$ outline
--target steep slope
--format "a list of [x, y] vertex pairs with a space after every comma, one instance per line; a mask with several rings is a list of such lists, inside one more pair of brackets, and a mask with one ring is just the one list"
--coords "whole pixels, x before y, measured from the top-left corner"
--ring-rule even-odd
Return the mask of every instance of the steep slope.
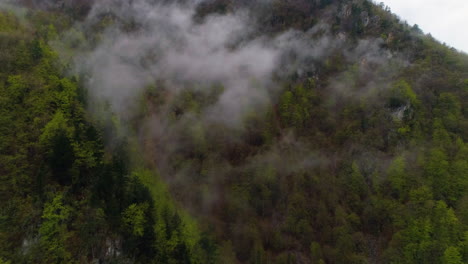
[[468, 130], [468, 57], [401, 22], [384, 7], [365, 0], [277, 1], [161, 1], [137, 0], [133, 1], [65, 1], [63, 5], [24, 3], [46, 11], [28, 12], [21, 23], [12, 13], [2, 13], [0, 28], [2, 32], [2, 57], [2, 127], [2, 199], [2, 238], [0, 257], [13, 262], [68, 263], [72, 261], [86, 263], [94, 260], [139, 263], [462, 263], [468, 262]]
[[117, 128], [108, 119], [98, 123], [85, 112], [86, 93], [75, 77], [67, 78], [65, 74], [66, 70], [57, 55], [47, 43], [57, 37], [57, 30], [68, 30], [73, 22], [70, 18], [59, 13], [46, 13], [39, 11], [28, 11], [10, 6], [0, 13], [0, 35], [1, 55], [0, 84], [0, 189], [0, 263], [93, 263], [97, 262], [118, 263], [140, 262], [145, 263], [156, 261], [160, 263], [187, 262], [210, 263], [215, 257], [207, 247], [211, 242], [199, 232], [188, 216], [173, 205], [163, 184], [159, 182], [153, 173], [137, 166], [130, 166], [129, 149], [126, 140], [116, 135]]

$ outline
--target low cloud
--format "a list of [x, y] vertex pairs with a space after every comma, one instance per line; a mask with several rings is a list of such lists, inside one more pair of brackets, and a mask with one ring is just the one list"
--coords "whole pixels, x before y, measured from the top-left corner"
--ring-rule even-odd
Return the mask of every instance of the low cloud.
[[[291, 79], [324, 78], [326, 93], [333, 97], [357, 98], [367, 96], [377, 89], [386, 88], [392, 77], [397, 75], [401, 60], [381, 47], [383, 43], [380, 39], [361, 40], [356, 43], [348, 40], [345, 33], [332, 34], [329, 24], [322, 22], [305, 31], [291, 30], [271, 35], [262, 34], [260, 26], [249, 18], [249, 10], [241, 9], [234, 13], [209, 15], [200, 21], [195, 19], [196, 2], [181, 3], [155, 3], [149, 0], [119, 1], [97, 1], [84, 23], [76, 26], [85, 30], [91, 28], [105, 17], [112, 17], [114, 22], [98, 35], [99, 41], [91, 51], [83, 52], [75, 61], [76, 69], [86, 73], [89, 77], [86, 82], [91, 101], [90, 108], [104, 101], [108, 103], [111, 111], [125, 121], [133, 120], [135, 114], [140, 114], [143, 94], [151, 87], [162, 93], [160, 101], [150, 103], [149, 110], [144, 117], [139, 116], [137, 133], [146, 157], [155, 163], [163, 178], [176, 191], [175, 195], [195, 208], [208, 212], [222, 196], [221, 186], [233, 175], [240, 175], [248, 171], [259, 173], [270, 168], [284, 176], [303, 170], [310, 170], [327, 162], [320, 150], [312, 150], [292, 133], [286, 133], [272, 145], [252, 153], [248, 152], [249, 147], [243, 140], [246, 116], [253, 115], [262, 116], [265, 110], [272, 109], [281, 90], [281, 82]], [[194, 111], [175, 113], [178, 98], [185, 92], [192, 91], [206, 95], [213, 92], [213, 87], [222, 87], [214, 100], [199, 107]], [[355, 65], [336, 75], [323, 77], [320, 72], [333, 56], [342, 58], [343, 65]]]

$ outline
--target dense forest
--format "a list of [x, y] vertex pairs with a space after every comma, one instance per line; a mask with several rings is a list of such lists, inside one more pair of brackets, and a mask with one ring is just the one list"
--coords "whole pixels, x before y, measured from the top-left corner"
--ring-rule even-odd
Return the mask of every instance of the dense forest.
[[418, 28], [402, 21], [384, 5], [367, 0], [101, 0], [1, 0], [0, 9], [0, 264], [33, 263], [250, 263], [254, 264], [333, 263], [468, 263], [468, 142], [468, 55], [442, 44]]

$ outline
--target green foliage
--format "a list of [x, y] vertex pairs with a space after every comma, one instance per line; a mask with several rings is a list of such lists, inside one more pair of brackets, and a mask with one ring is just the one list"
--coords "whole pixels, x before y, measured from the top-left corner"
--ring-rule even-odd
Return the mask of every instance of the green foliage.
[[432, 195], [428, 187], [424, 187], [410, 192], [410, 209], [414, 210], [408, 216], [403, 229], [395, 234], [392, 241], [393, 247], [399, 249], [400, 254], [395, 254], [391, 257], [394, 261], [402, 263], [417, 263], [421, 262], [428, 263], [439, 263], [443, 257], [445, 262], [445, 250], [453, 251], [447, 248], [451, 245], [458, 245], [460, 242], [460, 224], [452, 209], [447, 207], [445, 202], [432, 200]]
[[[150, 263], [155, 261], [165, 263], [214, 263], [216, 248], [209, 238], [201, 235], [193, 219], [185, 213], [176, 208], [162, 182], [154, 182], [153, 174], [144, 171], [132, 173], [129, 167], [128, 150], [124, 147], [110, 151], [105, 151], [99, 126], [94, 127], [85, 113], [84, 107], [78, 97], [79, 85], [75, 77], [70, 79], [63, 76], [64, 67], [58, 60], [57, 55], [47, 43], [57, 38], [59, 24], [46, 22], [51, 18], [32, 12], [30, 18], [38, 28], [34, 37], [25, 36], [15, 45], [4, 46], [15, 56], [16, 62], [8, 62], [10, 66], [0, 68], [0, 158], [2, 165], [0, 169], [1, 191], [0, 207], [5, 209], [0, 215], [0, 258], [3, 263], [61, 263], [124, 262], [131, 258], [138, 263]], [[194, 127], [193, 132], [199, 131], [196, 139], [202, 144], [203, 133], [199, 127]], [[14, 42], [17, 35], [2, 35]], [[5, 15], [1, 13], [1, 27], [5, 25]], [[19, 24], [15, 33], [22, 34]]]
[[11, 264], [11, 262], [9, 261], [7, 261], [2, 258], [0, 258], [0, 264]]
[[388, 170], [388, 179], [390, 182], [393, 191], [395, 195], [401, 199], [405, 197], [407, 193], [409, 186], [408, 187], [409, 184], [405, 169], [406, 167], [405, 161], [404, 157], [401, 156], [394, 159]]
[[[52, 12], [32, 10], [21, 19], [9, 11], [0, 13], [0, 170], [0, 263], [355, 263], [468, 263], [468, 184], [467, 109], [468, 65], [466, 57], [422, 35], [419, 29], [402, 24], [382, 6], [366, 1], [300, 1], [274, 1], [252, 11], [264, 31], [251, 33], [273, 35], [292, 28], [307, 31], [326, 15], [332, 34], [345, 34], [348, 50], [333, 50], [331, 56], [313, 62], [313, 71], [286, 77], [274, 76], [283, 89], [267, 98], [273, 102], [260, 111], [256, 108], [246, 109], [240, 127], [235, 128], [203, 118], [224, 92], [222, 85], [203, 87], [188, 83], [175, 92], [170, 85], [153, 84], [142, 94], [137, 113], [127, 120], [107, 112], [106, 106], [91, 106], [103, 110], [98, 117], [90, 115], [84, 104], [86, 75], [65, 77], [70, 62], [87, 47], [98, 45], [104, 31], [120, 24], [119, 18], [107, 14], [87, 27], [74, 27], [90, 8], [83, 0]], [[400, 69], [374, 69], [374, 62], [350, 60], [349, 56], [361, 39], [380, 39], [379, 49], [403, 56], [411, 63]], [[228, 13], [244, 3], [217, 0], [203, 3], [195, 16], [198, 22], [211, 13]], [[169, 128], [169, 134], [160, 138], [143, 130], [154, 117], [161, 118], [164, 129]], [[374, 83], [368, 75], [380, 70], [393, 73]], [[342, 94], [333, 90], [335, 82], [343, 82]], [[123, 30], [132, 30], [128, 24]]]
[[8, 98], [11, 103], [12, 106], [16, 104], [21, 103], [27, 92], [28, 88], [22, 76], [18, 75], [14, 76], [12, 76], [8, 77], [7, 83], [8, 83], [6, 88], [4, 92], [8, 94]]
[[456, 130], [458, 128], [461, 115], [461, 105], [459, 101], [458, 97], [451, 93], [441, 93], [438, 100], [435, 110], [434, 108], [434, 113], [435, 117], [439, 118], [442, 120], [444, 127], [452, 131]]
[[312, 80], [304, 84], [300, 84], [293, 86], [290, 90], [286, 90], [282, 95], [279, 101], [279, 113], [283, 126], [288, 127], [294, 127], [299, 133], [311, 127], [315, 118], [319, 116], [313, 116], [313, 113], [320, 114], [314, 111], [318, 104], [318, 98], [315, 89], [315, 84]]
[[49, 121], [45, 127], [44, 127], [42, 135], [39, 138], [40, 142], [46, 147], [51, 147], [49, 146], [53, 143], [52, 141], [58, 136], [62, 135], [69, 138], [73, 135], [73, 127], [69, 127], [68, 125], [68, 121], [65, 117], [63, 113], [61, 111], [57, 111], [50, 122]]
[[463, 263], [461, 255], [459, 251], [456, 247], [449, 247], [445, 250], [442, 263], [445, 264], [461, 264]]
[[63, 196], [59, 194], [53, 198], [53, 200], [45, 204], [42, 217], [42, 222], [39, 231], [41, 248], [45, 250], [44, 255], [41, 262], [46, 263], [68, 263], [71, 256], [65, 247], [65, 243], [68, 237], [67, 225], [70, 215], [70, 208], [63, 204]]
[[403, 81], [400, 81], [395, 84], [394, 85], [392, 91], [394, 97], [395, 95], [395, 100], [405, 100], [413, 106], [415, 107], [419, 106], [420, 103], [415, 92], [413, 91], [411, 87], [407, 82]]
[[18, 29], [19, 25], [17, 17], [12, 13], [8, 12], [5, 12], [0, 10], [0, 33], [12, 32]]
[[144, 233], [144, 226], [146, 221], [145, 216], [145, 212], [148, 208], [148, 204], [131, 204], [123, 213], [123, 223], [129, 227], [132, 231], [133, 235], [142, 237]]

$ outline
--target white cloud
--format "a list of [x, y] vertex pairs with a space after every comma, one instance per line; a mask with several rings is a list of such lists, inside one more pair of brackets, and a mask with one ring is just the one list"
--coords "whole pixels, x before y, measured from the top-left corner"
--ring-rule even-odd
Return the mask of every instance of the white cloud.
[[438, 40], [465, 52], [468, 52], [468, 34], [465, 28], [468, 24], [468, 0], [384, 0], [383, 2], [390, 7], [392, 12], [398, 15], [402, 20], [406, 20], [410, 25], [417, 24], [425, 33], [429, 33]]

